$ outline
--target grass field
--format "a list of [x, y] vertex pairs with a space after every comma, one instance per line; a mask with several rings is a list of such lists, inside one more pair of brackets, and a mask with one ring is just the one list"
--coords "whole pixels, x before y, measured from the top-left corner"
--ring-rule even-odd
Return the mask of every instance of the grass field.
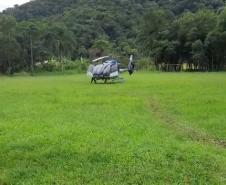
[[226, 184], [226, 73], [137, 73], [130, 77], [125, 75], [126, 82], [122, 84], [104, 84], [91, 85], [85, 75], [45, 75], [33, 77], [0, 77], [0, 185], [15, 184], [25, 185], [30, 184], [113, 184], [117, 185], [128, 184]]

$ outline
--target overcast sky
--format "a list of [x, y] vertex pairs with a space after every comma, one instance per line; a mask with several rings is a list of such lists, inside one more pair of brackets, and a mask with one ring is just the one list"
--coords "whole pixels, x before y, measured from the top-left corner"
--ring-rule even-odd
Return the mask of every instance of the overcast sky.
[[9, 7], [12, 7], [16, 4], [20, 5], [29, 1], [31, 0], [0, 0], [0, 11], [1, 11]]

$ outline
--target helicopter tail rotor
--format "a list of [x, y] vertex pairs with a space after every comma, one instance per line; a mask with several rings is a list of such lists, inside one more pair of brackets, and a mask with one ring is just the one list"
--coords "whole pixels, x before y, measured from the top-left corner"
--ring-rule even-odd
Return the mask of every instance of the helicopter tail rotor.
[[133, 59], [133, 55], [130, 55], [128, 67], [128, 71], [131, 76], [134, 72], [135, 68], [134, 60]]

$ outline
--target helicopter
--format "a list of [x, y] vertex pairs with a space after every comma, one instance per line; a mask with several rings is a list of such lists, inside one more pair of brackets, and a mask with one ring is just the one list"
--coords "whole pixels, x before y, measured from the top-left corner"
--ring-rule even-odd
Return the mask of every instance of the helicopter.
[[117, 59], [115, 59], [109, 56], [104, 56], [93, 60], [88, 68], [87, 72], [87, 76], [91, 77], [91, 84], [94, 82], [96, 84], [98, 80], [103, 80], [105, 84], [106, 82], [110, 80], [114, 81], [118, 80], [120, 81], [124, 79], [120, 77], [120, 73], [125, 72], [129, 72], [130, 75], [134, 74], [135, 66], [133, 59], [133, 55], [130, 55], [128, 66], [127, 68], [120, 68], [120, 64]]

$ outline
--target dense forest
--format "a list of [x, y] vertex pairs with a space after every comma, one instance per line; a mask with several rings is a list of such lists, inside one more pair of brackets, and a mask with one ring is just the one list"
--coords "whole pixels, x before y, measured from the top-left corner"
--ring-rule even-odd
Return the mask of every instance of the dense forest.
[[[151, 60], [158, 70], [181, 70], [182, 66], [186, 65], [185, 69], [201, 71], [217, 71], [226, 69], [226, 15], [225, 2], [222, 0], [113, 0], [35, 0], [25, 4], [4, 10], [0, 15], [0, 72], [5, 73], [12, 74], [19, 71], [29, 71], [33, 73], [39, 64], [43, 64], [47, 61], [61, 64], [77, 66], [76, 61], [83, 58], [91, 58], [107, 54], [125, 57], [133, 53], [137, 59], [139, 58], [144, 66]], [[142, 60], [142, 58], [149, 58], [150, 60]], [[48, 65], [47, 70], [53, 69]]]

